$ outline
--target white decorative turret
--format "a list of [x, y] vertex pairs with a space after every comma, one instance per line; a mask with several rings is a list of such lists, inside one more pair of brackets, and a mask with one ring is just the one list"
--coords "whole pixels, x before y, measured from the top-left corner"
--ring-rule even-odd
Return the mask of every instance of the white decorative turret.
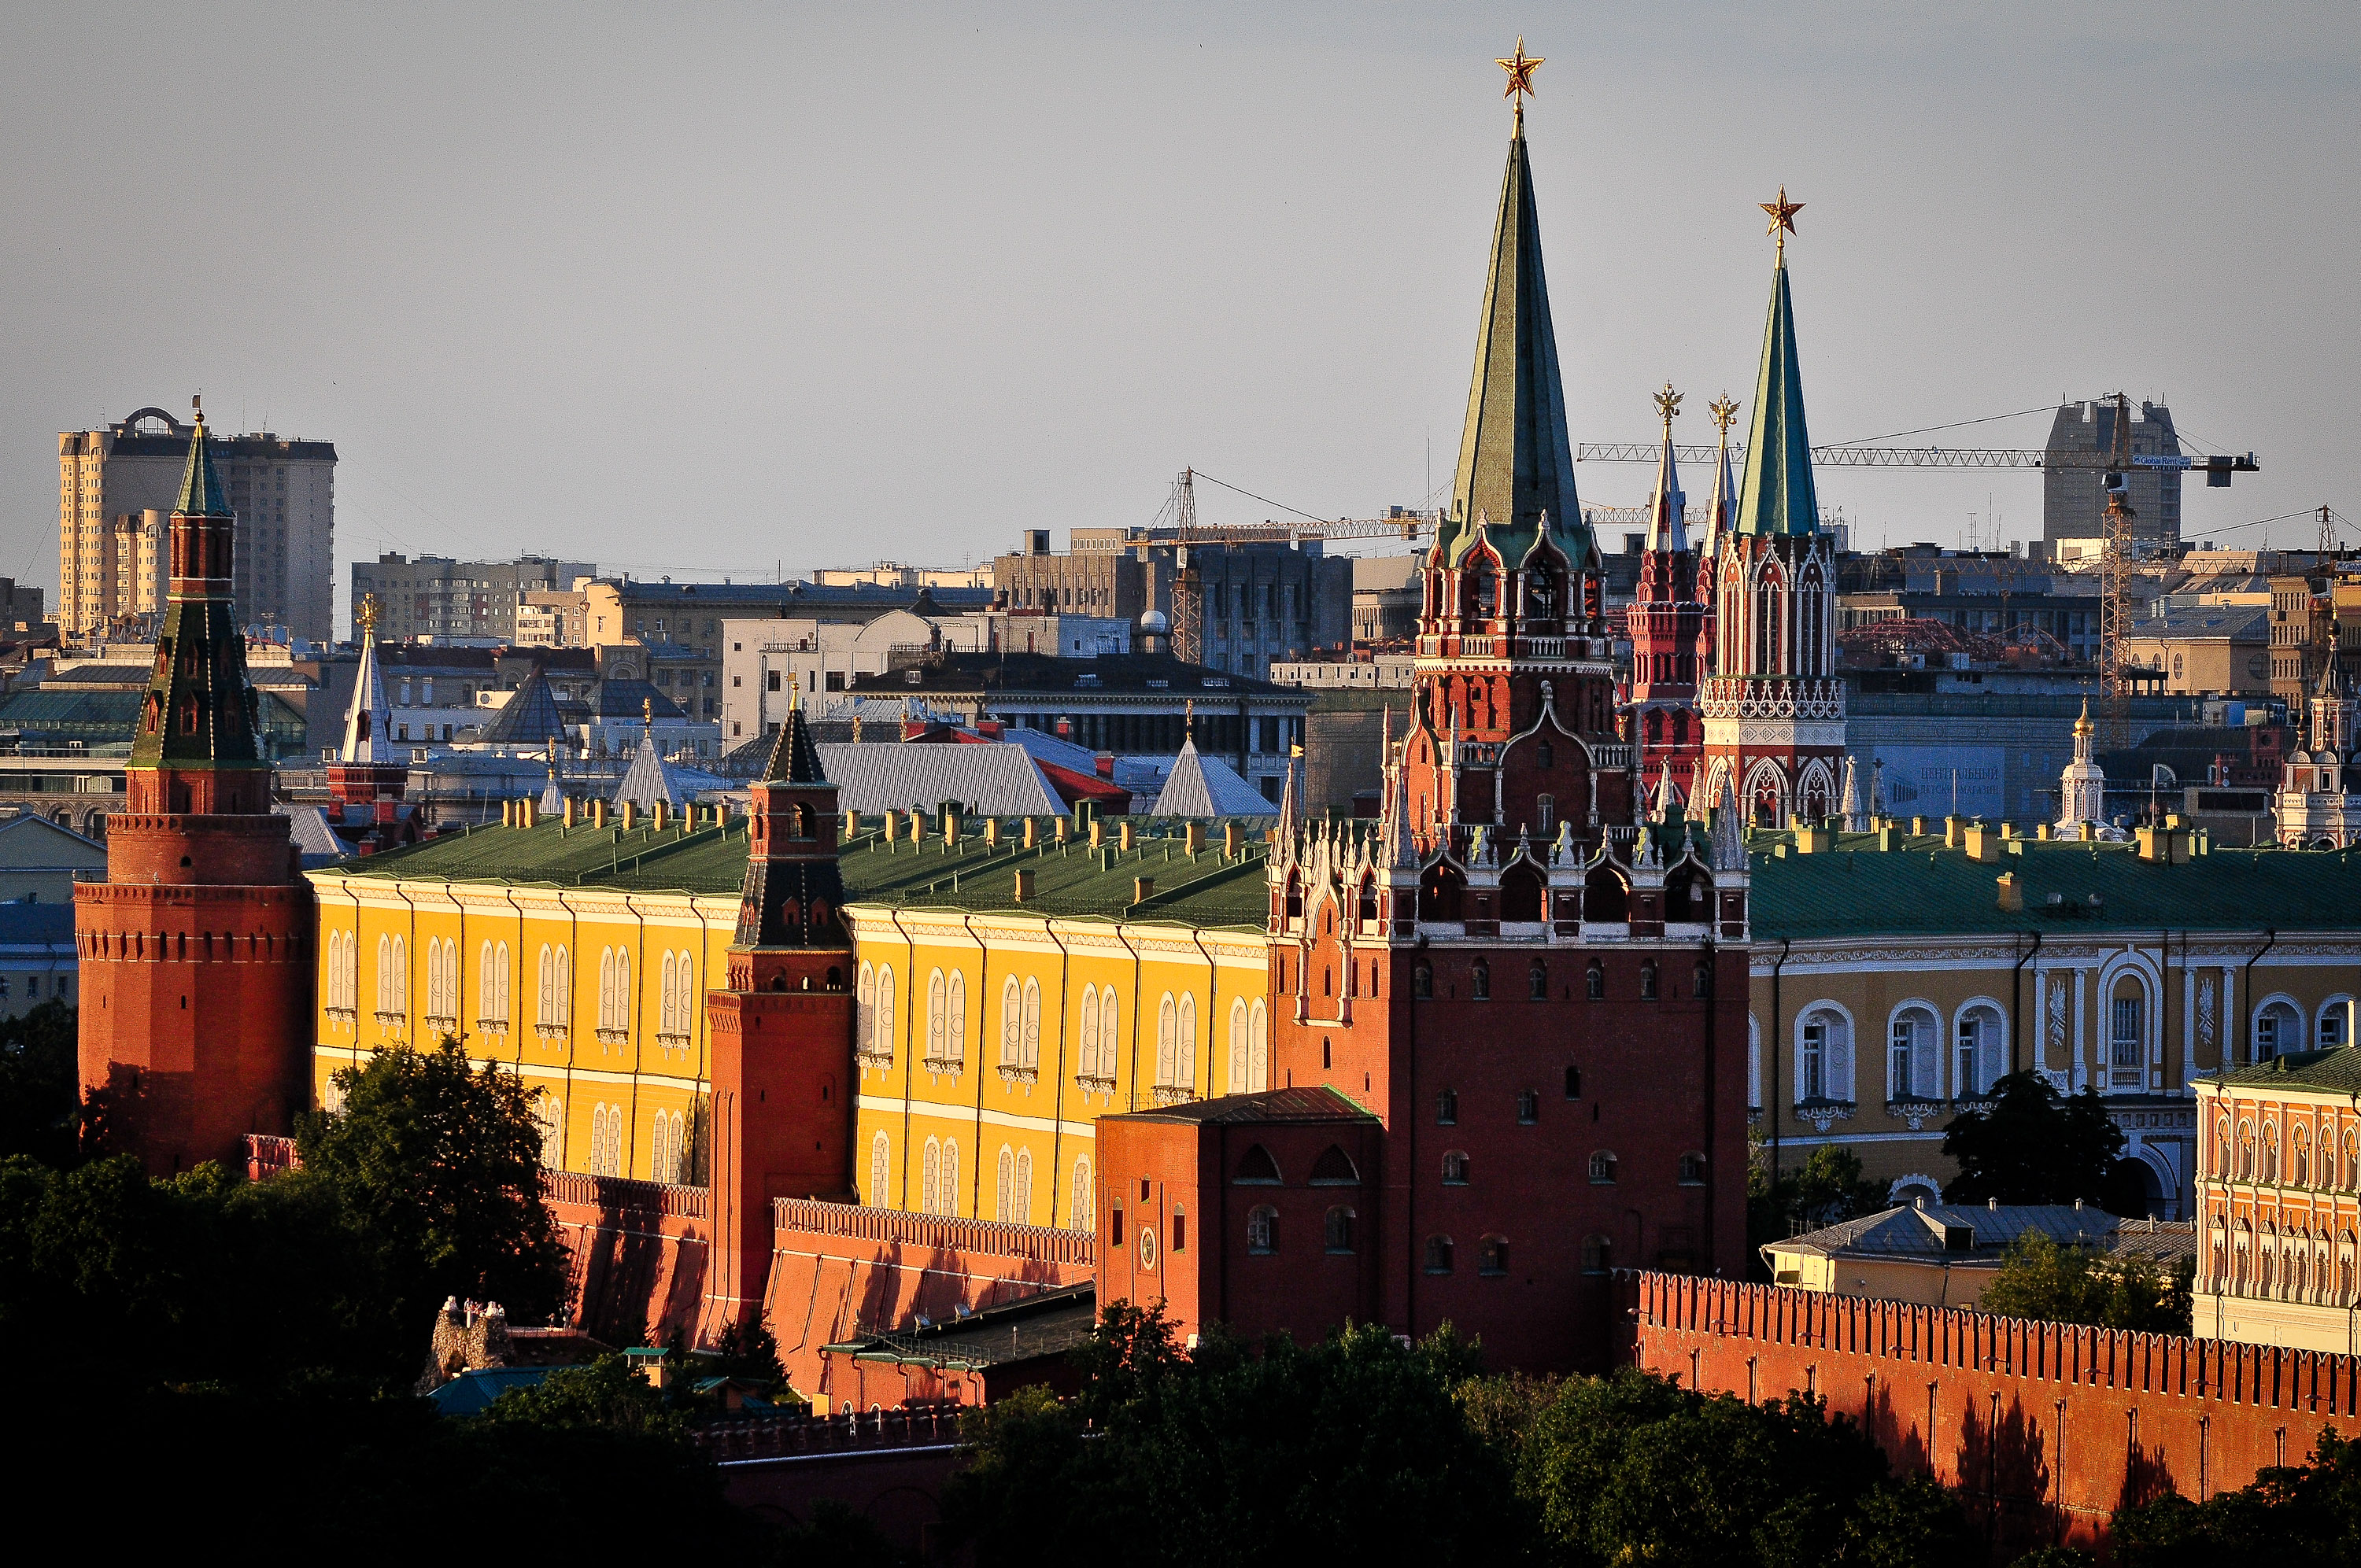
[[2103, 823], [2104, 774], [2091, 754], [2094, 727], [2089, 716], [2087, 700], [2074, 728], [2074, 758], [2062, 772], [2059, 824], [2068, 838], [2095, 837], [2097, 828]]
[[1845, 757], [1842, 778], [1843, 826], [1846, 832], [1858, 833], [1870, 831], [1871, 811], [1865, 799], [1861, 778], [1855, 757], [1849, 752]]

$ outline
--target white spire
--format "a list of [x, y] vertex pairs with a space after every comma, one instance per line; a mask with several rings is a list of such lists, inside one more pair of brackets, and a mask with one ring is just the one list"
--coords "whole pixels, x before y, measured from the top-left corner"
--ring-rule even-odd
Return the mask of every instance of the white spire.
[[1869, 812], [1863, 797], [1862, 784], [1854, 756], [1849, 752], [1845, 756], [1842, 785], [1844, 829], [1849, 832], [1865, 832], [1869, 830]]
[[374, 599], [366, 599], [361, 613], [360, 658], [351, 703], [347, 712], [339, 761], [350, 763], [370, 763], [395, 761], [389, 743], [388, 706], [374, 630], [376, 616]]

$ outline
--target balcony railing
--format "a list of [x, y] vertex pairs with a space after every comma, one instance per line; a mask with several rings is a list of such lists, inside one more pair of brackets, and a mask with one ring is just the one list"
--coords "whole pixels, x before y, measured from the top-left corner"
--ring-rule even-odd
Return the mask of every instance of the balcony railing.
[[829, 1202], [805, 1199], [774, 1200], [774, 1225], [779, 1230], [1051, 1263], [1093, 1266], [1097, 1254], [1094, 1233]]
[[544, 1197], [550, 1201], [609, 1210], [623, 1210], [696, 1219], [710, 1218], [710, 1191], [707, 1187], [664, 1183], [577, 1172], [543, 1172], [541, 1179]]

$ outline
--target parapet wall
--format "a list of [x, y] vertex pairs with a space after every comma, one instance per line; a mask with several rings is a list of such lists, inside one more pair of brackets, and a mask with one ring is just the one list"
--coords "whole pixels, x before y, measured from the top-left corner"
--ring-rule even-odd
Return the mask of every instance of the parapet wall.
[[2244, 1486], [2270, 1464], [2301, 1463], [2323, 1429], [2361, 1427], [2361, 1360], [2345, 1355], [2000, 1318], [1983, 1313], [1653, 1273], [1636, 1275], [1636, 1364], [1693, 1387], [1760, 1400], [1807, 1390], [1863, 1424], [1900, 1470], [1925, 1473], [1960, 1491], [2002, 1543], [2001, 1562], [2043, 1542], [2100, 1541], [2113, 1509], [2176, 1490], [2193, 1498]]
[[704, 1289], [712, 1257], [708, 1189], [567, 1172], [544, 1172], [543, 1191], [569, 1254], [569, 1284], [576, 1325], [610, 1343], [663, 1343], [675, 1330], [697, 1342]]
[[905, 1326], [921, 1312], [939, 1321], [951, 1320], [960, 1305], [977, 1310], [1094, 1278], [1096, 1243], [1091, 1233], [797, 1199], [779, 1199], [773, 1205], [774, 1244], [763, 1307], [794, 1386], [812, 1398], [816, 1409], [828, 1409], [833, 1371], [821, 1348], [868, 1329]]

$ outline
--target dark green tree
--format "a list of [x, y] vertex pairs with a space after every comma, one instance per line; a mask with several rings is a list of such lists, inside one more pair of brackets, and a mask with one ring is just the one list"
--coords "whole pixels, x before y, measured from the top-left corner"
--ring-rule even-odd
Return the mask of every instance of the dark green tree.
[[1821, 1401], [1801, 1394], [1755, 1406], [1728, 1396], [1704, 1397], [1627, 1368], [1608, 1378], [1571, 1380], [1532, 1428], [1519, 1462], [1519, 1491], [1533, 1505], [1547, 1556], [1569, 1563], [1753, 1564], [1963, 1564], [1971, 1560], [1974, 1539], [1955, 1500], [1918, 1478], [1892, 1478], [1883, 1451], [1850, 1419], [1829, 1416]]
[[78, 1156], [80, 1100], [77, 1011], [54, 998], [14, 1016], [0, 1019], [0, 1157], [22, 1154], [56, 1168], [73, 1163]]
[[1960, 1174], [1946, 1189], [1946, 1199], [1954, 1203], [2058, 1204], [2081, 1200], [2096, 1207], [2106, 1198], [2110, 1170], [2125, 1144], [2125, 1134], [2113, 1124], [2100, 1097], [2088, 1087], [2071, 1097], [2061, 1096], [2039, 1073], [2026, 1069], [1996, 1081], [1989, 1108], [1966, 1111], [1946, 1125], [1943, 1152], [1956, 1161]]
[[1860, 1158], [1850, 1150], [1825, 1145], [1815, 1148], [1798, 1164], [1773, 1175], [1770, 1168], [1768, 1143], [1750, 1133], [1748, 1223], [1751, 1266], [1761, 1270], [1760, 1246], [1783, 1239], [1801, 1230], [1817, 1229], [1888, 1208], [1885, 1185], [1863, 1179]]
[[2150, 1257], [2103, 1255], [2088, 1247], [2059, 1244], [2042, 1233], [2027, 1230], [2004, 1252], [2001, 1268], [1978, 1299], [1980, 1310], [1995, 1315], [2164, 1333], [2188, 1334], [2192, 1321], [2193, 1258], [2169, 1271]]
[[516, 1324], [541, 1321], [566, 1304], [566, 1256], [540, 1189], [541, 1134], [532, 1108], [538, 1092], [495, 1066], [474, 1069], [456, 1041], [447, 1037], [433, 1052], [394, 1047], [334, 1075], [342, 1107], [301, 1117], [296, 1138], [305, 1171], [336, 1185], [352, 1211], [367, 1216], [390, 1310], [423, 1334], [435, 1307], [450, 1296], [500, 1301]]
[[2361, 1562], [2361, 1441], [2344, 1440], [2332, 1431], [2323, 1432], [2303, 1465], [2267, 1468], [2247, 1486], [2195, 1503], [2175, 1493], [2115, 1512], [2113, 1521], [2114, 1561], [2125, 1568], [2213, 1568], [2230, 1563], [2327, 1563]]
[[1254, 1347], [1211, 1330], [1187, 1353], [1177, 1348], [1162, 1314], [1115, 1307], [1076, 1362], [1083, 1376], [1080, 1397], [1062, 1404], [1044, 1391], [1027, 1391], [973, 1416], [964, 1434], [972, 1460], [945, 1495], [945, 1526], [985, 1563], [1038, 1560], [1042, 1519], [1057, 1518], [1079, 1550], [1102, 1550], [1133, 1562], [1246, 1563], [1348, 1558], [1439, 1563], [1495, 1560], [1514, 1535], [1515, 1504], [1504, 1464], [1463, 1419], [1453, 1392], [1475, 1372], [1474, 1346], [1446, 1332], [1408, 1347], [1379, 1327], [1351, 1327], [1307, 1347], [1280, 1335]]

